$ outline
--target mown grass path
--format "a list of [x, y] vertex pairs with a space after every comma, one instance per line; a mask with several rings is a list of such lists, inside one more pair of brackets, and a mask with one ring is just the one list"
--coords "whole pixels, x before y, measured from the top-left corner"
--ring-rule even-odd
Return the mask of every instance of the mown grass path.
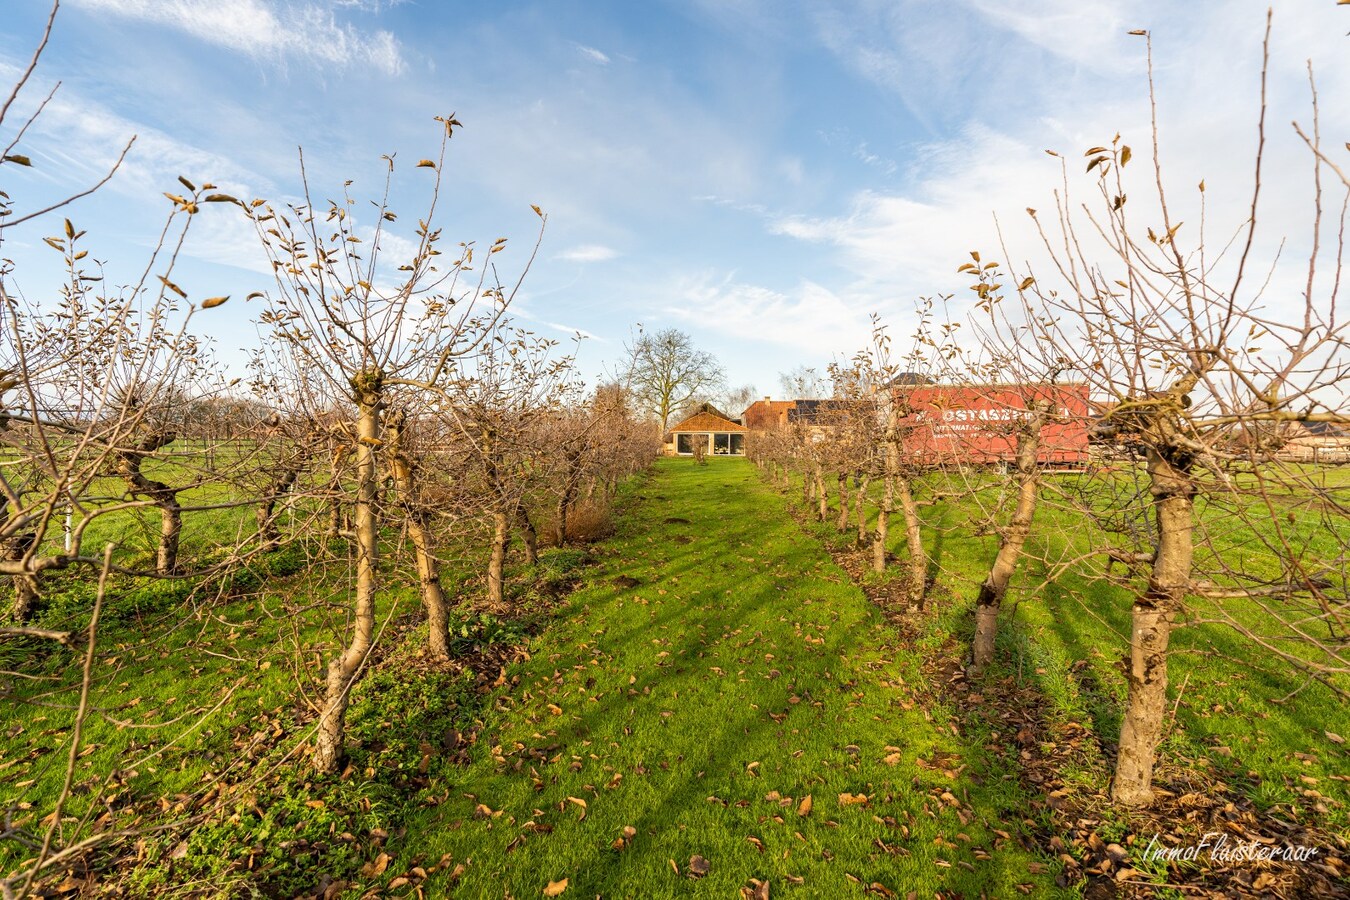
[[[734, 897], [754, 879], [770, 881], [774, 897], [919, 896], [1011, 896], [1048, 890], [1054, 870], [1020, 845], [1021, 799], [1015, 780], [986, 769], [982, 736], [960, 736], [944, 711], [926, 700], [914, 650], [896, 647], [881, 617], [743, 461], [715, 460], [705, 467], [674, 459], [638, 488], [588, 580], [513, 673], [520, 683], [499, 696], [468, 768], [438, 772], [450, 785], [448, 800], [409, 823], [401, 852], [431, 860], [453, 856], [423, 888], [465, 897], [537, 897], [566, 878], [565, 897]], [[465, 866], [453, 884], [447, 876], [457, 863]]]

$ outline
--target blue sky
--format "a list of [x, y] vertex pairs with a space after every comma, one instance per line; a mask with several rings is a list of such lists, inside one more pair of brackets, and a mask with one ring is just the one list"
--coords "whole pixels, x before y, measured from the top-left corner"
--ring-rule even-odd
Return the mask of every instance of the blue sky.
[[[583, 331], [582, 367], [592, 376], [617, 358], [633, 324], [682, 327], [723, 359], [731, 382], [777, 394], [777, 373], [803, 363], [820, 367], [861, 347], [873, 311], [905, 334], [917, 297], [956, 293], [955, 314], [968, 307], [966, 280], [954, 273], [970, 249], [995, 247], [995, 214], [1015, 258], [1035, 256], [1023, 209], [1050, 206], [1060, 175], [1050, 147], [1073, 159], [1118, 132], [1137, 147], [1148, 144], [1144, 43], [1126, 32], [1147, 27], [1154, 35], [1165, 172], [1180, 187], [1207, 180], [1210, 221], [1238, 225], [1250, 186], [1264, 3], [1100, 2], [1096, 0], [719, 0], [473, 4], [415, 0], [65, 0], [25, 110], [59, 79], [62, 90], [23, 144], [35, 168], [4, 167], [2, 187], [26, 205], [96, 179], [128, 136], [139, 135], [131, 158], [111, 183], [71, 213], [115, 283], [143, 266], [179, 174], [252, 197], [291, 199], [300, 193], [296, 149], [302, 145], [316, 196], [335, 196], [346, 178], [368, 197], [378, 193], [384, 152], [401, 161], [394, 207], [414, 221], [430, 181], [411, 164], [433, 154], [439, 131], [431, 117], [453, 112], [465, 125], [451, 143], [451, 183], [438, 220], [453, 241], [512, 238], [500, 262], [508, 272], [522, 264], [537, 225], [531, 203], [550, 214], [543, 247], [518, 302], [517, 314], [541, 333], [562, 339]], [[1286, 257], [1307, 240], [1309, 167], [1288, 122], [1309, 120], [1306, 60], [1316, 67], [1328, 144], [1337, 149], [1350, 134], [1350, 9], [1329, 0], [1276, 0], [1264, 253], [1286, 240]], [[177, 280], [195, 298], [267, 289], [266, 266], [245, 223], [222, 207], [197, 223]], [[38, 0], [0, 0], [0, 82], [11, 83], [41, 30], [47, 6]], [[18, 263], [14, 284], [38, 301], [59, 278], [56, 255], [40, 244], [50, 222], [7, 235], [2, 253]], [[255, 339], [251, 306], [235, 301], [196, 321], [232, 365]], [[1297, 268], [1273, 276], [1272, 304], [1297, 283]]]

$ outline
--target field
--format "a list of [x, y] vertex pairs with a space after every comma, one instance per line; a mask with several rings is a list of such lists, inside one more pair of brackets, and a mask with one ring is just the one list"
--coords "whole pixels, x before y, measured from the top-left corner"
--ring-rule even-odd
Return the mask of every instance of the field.
[[[1138, 860], [1139, 838], [1160, 820], [1111, 810], [1103, 794], [1122, 708], [1129, 594], [1046, 566], [1092, 536], [1055, 504], [1045, 506], [1037, 546], [1013, 588], [995, 668], [978, 684], [961, 674], [973, 595], [997, 544], [977, 526], [978, 497], [924, 508], [935, 577], [929, 608], [917, 615], [886, 604], [891, 575], [851, 577], [851, 542], [807, 517], [743, 460], [665, 460], [621, 489], [614, 535], [590, 546], [546, 550], [537, 569], [515, 564], [510, 573], [511, 618], [477, 614], [478, 560], [455, 560], [445, 582], [458, 590], [454, 665], [435, 665], [423, 656], [415, 579], [390, 562], [378, 610], [380, 646], [353, 696], [346, 770], [338, 778], [315, 778], [304, 763], [319, 695], [320, 666], [339, 644], [352, 562], [343, 540], [294, 544], [212, 581], [118, 579], [106, 598], [91, 665], [90, 711], [77, 747], [69, 734], [85, 659], [82, 648], [1, 644], [0, 794], [22, 834], [37, 834], [63, 792], [70, 753], [75, 777], [58, 816], [64, 843], [101, 834], [104, 841], [64, 888], [139, 896], [365, 896], [499, 896], [726, 897], [770, 883], [775, 896], [1074, 896], [1107, 882], [1160, 892], [1204, 874]], [[1178, 630], [1171, 670], [1174, 721], [1161, 751], [1160, 787], [1201, 816], [1174, 826], [1184, 833], [1227, 804], [1261, 828], [1275, 821], [1333, 842], [1347, 837], [1346, 749], [1350, 712], [1328, 689], [1254, 656], [1229, 628], [1200, 623]], [[56, 579], [44, 625], [80, 630], [87, 623], [94, 590], [85, 578]], [[237, 511], [198, 514], [199, 552], [240, 525]], [[1107, 843], [1135, 856], [1110, 871], [1091, 873]], [[0, 840], [0, 865], [12, 871], [34, 848]], [[1059, 475], [1055, 485], [1068, 494], [1079, 476]]]

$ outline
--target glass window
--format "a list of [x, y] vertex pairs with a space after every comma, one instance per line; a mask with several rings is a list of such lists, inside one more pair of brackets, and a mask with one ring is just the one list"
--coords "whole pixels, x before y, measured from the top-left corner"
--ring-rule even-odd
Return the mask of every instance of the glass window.
[[744, 455], [744, 435], [739, 433], [730, 435], [731, 441], [731, 455]]
[[[692, 454], [694, 451], [693, 441], [696, 436], [689, 433], [677, 433], [676, 438], [678, 454]], [[703, 438], [702, 434], [696, 437]]]
[[731, 435], [726, 433], [717, 433], [712, 436], [714, 441], [713, 448], [714, 455], [729, 455], [730, 451], [730, 441]]

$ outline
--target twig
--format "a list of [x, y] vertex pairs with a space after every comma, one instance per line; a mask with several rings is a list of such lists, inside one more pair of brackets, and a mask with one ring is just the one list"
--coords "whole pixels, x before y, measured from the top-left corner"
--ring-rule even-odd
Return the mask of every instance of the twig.
[[20, 627], [0, 627], [0, 637], [7, 636], [20, 636], [33, 637], [53, 640], [63, 645], [70, 646], [72, 642], [72, 633], [68, 631], [58, 631], [38, 628]]

